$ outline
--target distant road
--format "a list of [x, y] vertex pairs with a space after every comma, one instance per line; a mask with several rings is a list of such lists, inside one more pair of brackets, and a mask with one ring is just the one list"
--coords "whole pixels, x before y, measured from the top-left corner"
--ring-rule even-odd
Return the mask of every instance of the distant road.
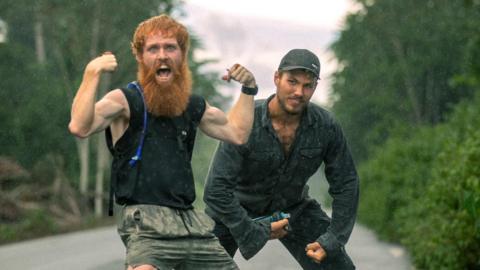
[[[125, 254], [125, 250], [113, 226], [97, 229], [60, 235], [8, 245], [0, 246], [0, 259], [1, 269], [44, 270], [117, 270], [123, 269], [123, 261]], [[376, 238], [370, 231], [363, 227], [356, 225], [348, 245], [347, 250], [359, 270], [408, 270], [412, 269], [407, 255], [401, 247], [380, 242]], [[235, 259], [240, 269], [253, 270], [281, 270], [300, 269], [299, 265], [289, 254], [279, 241], [269, 241], [259, 254], [249, 261], [245, 261], [237, 251]]]

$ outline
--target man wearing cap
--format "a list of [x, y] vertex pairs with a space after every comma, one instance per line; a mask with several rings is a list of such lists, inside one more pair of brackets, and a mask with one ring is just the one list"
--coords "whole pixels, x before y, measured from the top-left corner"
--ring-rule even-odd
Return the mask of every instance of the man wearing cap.
[[[320, 63], [316, 55], [305, 49], [293, 49], [284, 56], [274, 77], [277, 92], [265, 100], [256, 100], [254, 125], [247, 144], [238, 145], [222, 142], [217, 149], [208, 174], [205, 189], [204, 200], [207, 204], [206, 211], [216, 222], [214, 232], [231, 257], [239, 249], [244, 258], [248, 259], [254, 256], [266, 243], [269, 239], [279, 239], [304, 269], [356, 269], [344, 249], [354, 226], [358, 202], [359, 182], [354, 163], [341, 128], [329, 112], [316, 105], [309, 102], [316, 89], [320, 71]], [[320, 167], [321, 163], [325, 164], [325, 173], [329, 186], [329, 193], [333, 198], [331, 219], [322, 209], [317, 201], [309, 197], [307, 181]], [[271, 216], [289, 217], [277, 221]]]

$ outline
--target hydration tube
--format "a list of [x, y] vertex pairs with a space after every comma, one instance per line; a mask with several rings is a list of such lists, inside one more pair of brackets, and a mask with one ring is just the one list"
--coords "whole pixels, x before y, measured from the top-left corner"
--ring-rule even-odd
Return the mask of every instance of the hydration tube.
[[137, 161], [141, 160], [142, 151], [145, 137], [147, 129], [147, 110], [143, 93], [143, 90], [139, 84], [135, 80], [127, 85], [127, 88], [132, 88], [136, 89], [139, 93], [142, 99], [143, 105], [143, 123], [141, 135], [140, 142], [137, 148], [134, 156], [130, 159], [129, 163], [130, 167], [134, 167], [136, 165]]

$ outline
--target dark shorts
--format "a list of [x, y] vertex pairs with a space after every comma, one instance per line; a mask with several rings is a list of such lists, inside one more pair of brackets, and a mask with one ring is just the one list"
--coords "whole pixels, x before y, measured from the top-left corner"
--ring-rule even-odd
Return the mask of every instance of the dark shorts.
[[145, 264], [152, 265], [158, 269], [238, 269], [237, 265], [220, 244], [217, 238], [212, 234], [213, 222], [208, 216], [203, 213], [192, 210], [178, 210], [166, 207], [151, 205], [132, 205], [122, 207], [117, 216], [117, 222], [118, 232], [127, 250], [125, 265], [137, 266]]

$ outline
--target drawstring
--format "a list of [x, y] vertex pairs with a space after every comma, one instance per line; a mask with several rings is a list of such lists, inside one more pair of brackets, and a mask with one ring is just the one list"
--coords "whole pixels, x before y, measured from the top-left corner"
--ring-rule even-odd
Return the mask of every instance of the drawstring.
[[192, 223], [191, 219], [189, 215], [186, 215], [187, 218], [185, 218], [185, 213], [181, 210], [175, 209], [176, 212], [178, 216], [180, 216], [184, 225], [189, 233], [190, 235], [190, 231], [187, 225], [187, 222], [190, 227], [194, 226], [192, 224]]

